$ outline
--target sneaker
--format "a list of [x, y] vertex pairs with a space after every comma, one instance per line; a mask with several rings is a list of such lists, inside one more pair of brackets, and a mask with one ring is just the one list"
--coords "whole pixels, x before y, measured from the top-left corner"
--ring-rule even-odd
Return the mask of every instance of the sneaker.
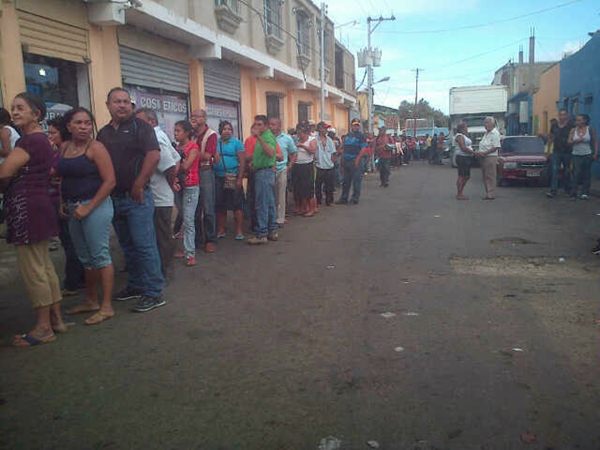
[[589, 195], [585, 194], [581, 194], [579, 198], [582, 200], [589, 200]]
[[250, 245], [258, 245], [267, 244], [268, 242], [268, 238], [266, 237], [253, 237], [249, 239], [248, 238], [247, 243]]
[[546, 193], [546, 196], [549, 198], [555, 198], [556, 196], [556, 192], [552, 191], [550, 191]]
[[185, 265], [188, 267], [192, 267], [196, 265], [197, 263], [195, 256], [190, 256], [186, 258], [186, 260]]
[[278, 233], [276, 232], [271, 232], [267, 237], [268, 240], [271, 241], [278, 241]]
[[596, 255], [600, 255], [600, 239], [597, 240], [597, 245], [591, 250], [592, 254]]
[[114, 300], [117, 301], [126, 301], [136, 299], [140, 299], [142, 296], [140, 291], [127, 287], [116, 294], [115, 293]]
[[141, 296], [141, 297], [134, 307], [133, 306], [132, 311], [137, 312], [147, 312], [162, 306], [166, 305], [166, 301], [160, 296], [159, 297], [155, 297]]
[[341, 199], [336, 202], [337, 205], [347, 205], [348, 203], [348, 201], [344, 199]]

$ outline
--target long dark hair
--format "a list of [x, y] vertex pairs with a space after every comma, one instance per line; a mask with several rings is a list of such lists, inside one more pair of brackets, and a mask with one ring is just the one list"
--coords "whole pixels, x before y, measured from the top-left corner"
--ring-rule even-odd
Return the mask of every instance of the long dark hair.
[[95, 119], [92, 113], [87, 109], [83, 107], [77, 107], [70, 110], [62, 116], [62, 121], [64, 128], [65, 136], [64, 134], [63, 140], [72, 140], [72, 133], [69, 132], [67, 128], [67, 124], [71, 122], [75, 114], [82, 112], [87, 114], [90, 118], [92, 122], [94, 131], [96, 127]]
[[67, 129], [65, 124], [64, 117], [58, 116], [51, 119], [47, 120], [47, 126], [49, 127], [51, 126], [57, 129], [60, 135], [62, 141], [64, 142], [70, 139], [70, 134]]
[[232, 130], [233, 132], [233, 126], [230, 121], [224, 120], [219, 123], [218, 131], [220, 136], [222, 134], [225, 126], [229, 126]]

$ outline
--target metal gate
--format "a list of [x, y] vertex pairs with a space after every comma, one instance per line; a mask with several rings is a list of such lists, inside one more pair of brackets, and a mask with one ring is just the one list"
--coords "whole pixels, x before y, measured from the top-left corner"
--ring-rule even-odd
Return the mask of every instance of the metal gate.
[[149, 54], [141, 51], [126, 47], [119, 46], [123, 84], [161, 89], [173, 92], [183, 93], [187, 94], [189, 91], [189, 74], [188, 65]]
[[204, 78], [205, 96], [220, 99], [229, 100], [235, 102], [240, 102], [241, 95], [240, 80], [240, 70], [237, 64], [224, 60], [210, 60], [203, 62], [204, 70]]

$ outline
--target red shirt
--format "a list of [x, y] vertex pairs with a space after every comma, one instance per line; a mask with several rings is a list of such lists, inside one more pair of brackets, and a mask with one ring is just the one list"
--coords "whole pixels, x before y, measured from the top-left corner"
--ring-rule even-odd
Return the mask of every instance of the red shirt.
[[[199, 167], [200, 157], [198, 154], [190, 167], [187, 172], [185, 182], [185, 187], [191, 187], [199, 185]], [[194, 141], [190, 141], [187, 145], [182, 148], [182, 152], [185, 158], [187, 159], [192, 150], [199, 150], [198, 144]]]
[[[201, 161], [200, 164], [202, 166], [207, 166], [212, 165], [214, 157], [217, 151], [218, 134], [214, 132], [208, 139], [206, 143], [206, 147], [205, 152], [213, 157], [207, 161]], [[199, 150], [203, 149], [202, 148], [202, 142], [206, 133], [210, 129], [207, 125], [203, 132], [202, 132], [197, 135], [196, 142]]]

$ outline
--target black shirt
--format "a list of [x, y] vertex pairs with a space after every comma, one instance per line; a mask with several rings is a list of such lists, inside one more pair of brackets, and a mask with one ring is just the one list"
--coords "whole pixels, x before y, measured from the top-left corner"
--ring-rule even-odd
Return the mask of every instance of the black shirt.
[[564, 127], [556, 126], [552, 128], [551, 132], [553, 139], [553, 151], [557, 153], [572, 153], [572, 147], [568, 143], [570, 132], [573, 128], [573, 123], [567, 122]]
[[115, 171], [116, 181], [116, 186], [114, 190], [114, 194], [122, 194], [130, 192], [134, 182], [138, 175], [142, 166], [144, 158], [149, 151], [161, 151], [153, 128], [145, 122], [133, 116], [126, 121], [121, 123], [116, 129], [110, 124], [103, 127], [100, 131], [97, 138], [107, 149], [111, 157]]

